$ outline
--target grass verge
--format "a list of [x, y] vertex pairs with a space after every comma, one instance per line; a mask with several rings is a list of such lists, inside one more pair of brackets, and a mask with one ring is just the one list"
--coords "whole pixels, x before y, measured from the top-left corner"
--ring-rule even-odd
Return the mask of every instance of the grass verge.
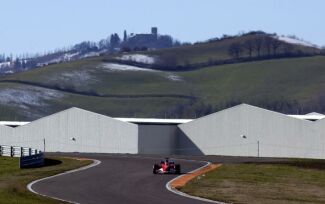
[[178, 189], [188, 194], [228, 203], [247, 203], [254, 204], [260, 203], [269, 204], [278, 203], [282, 204], [287, 203], [291, 204], [302, 203], [325, 203], [325, 161], [317, 160], [295, 160], [283, 163], [269, 163], [229, 164], [225, 164], [213, 171], [207, 173], [192, 180], [185, 186]]
[[19, 158], [0, 157], [0, 204], [19, 204], [51, 204], [62, 203], [62, 202], [36, 195], [28, 191], [26, 185], [32, 181], [42, 178], [50, 176], [81, 167], [93, 162], [89, 160], [78, 160], [66, 158], [50, 157], [45, 159], [45, 166], [40, 168], [22, 169], [19, 168]]

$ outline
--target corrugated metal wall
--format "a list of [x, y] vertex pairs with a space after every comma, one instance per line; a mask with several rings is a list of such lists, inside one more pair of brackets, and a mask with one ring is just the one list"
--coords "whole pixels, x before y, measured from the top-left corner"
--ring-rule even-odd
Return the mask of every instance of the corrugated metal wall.
[[[313, 122], [294, 118], [282, 114], [248, 105], [244, 104], [215, 113], [186, 124], [179, 125], [180, 130], [203, 155], [220, 155], [243, 156], [278, 157], [313, 158], [325, 158], [325, 151], [324, 146], [325, 142], [324, 131], [324, 121]], [[181, 141], [179, 145], [185, 149], [180, 154], [189, 154], [190, 152], [186, 147], [187, 144]]]
[[88, 152], [109, 153], [174, 154], [201, 155], [220, 155], [243, 156], [278, 157], [311, 158], [320, 158], [325, 159], [325, 119], [314, 122], [293, 118], [279, 113], [243, 104], [198, 119], [191, 122], [179, 125], [162, 125], [142, 124], [138, 125], [121, 121], [102, 115], [76, 108], [69, 109], [32, 122], [23, 126], [15, 128], [0, 126], [0, 145], [13, 145], [36, 148], [42, 150], [44, 137], [46, 144], [46, 152]]
[[2, 137], [12, 145], [26, 146], [43, 150], [43, 140], [45, 137], [45, 147], [47, 152], [89, 152], [122, 153], [138, 153], [138, 129], [137, 125], [116, 120], [109, 117], [76, 108], [72, 108], [67, 110], [51, 115], [20, 127], [14, 128], [14, 134]]

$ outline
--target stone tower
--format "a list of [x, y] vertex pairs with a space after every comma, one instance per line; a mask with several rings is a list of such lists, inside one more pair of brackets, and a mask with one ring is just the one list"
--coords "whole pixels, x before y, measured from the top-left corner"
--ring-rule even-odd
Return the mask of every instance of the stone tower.
[[151, 34], [156, 35], [158, 34], [158, 28], [156, 27], [152, 27], [151, 30]]

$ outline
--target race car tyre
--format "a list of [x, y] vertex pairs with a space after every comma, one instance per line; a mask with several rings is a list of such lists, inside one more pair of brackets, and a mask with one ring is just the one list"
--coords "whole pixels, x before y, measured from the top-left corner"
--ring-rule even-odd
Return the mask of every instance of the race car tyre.
[[175, 167], [175, 174], [180, 174], [181, 172], [181, 168], [180, 164], [176, 164]]
[[153, 167], [153, 174], [157, 174], [157, 172], [159, 169], [159, 165], [157, 164], [156, 163]]

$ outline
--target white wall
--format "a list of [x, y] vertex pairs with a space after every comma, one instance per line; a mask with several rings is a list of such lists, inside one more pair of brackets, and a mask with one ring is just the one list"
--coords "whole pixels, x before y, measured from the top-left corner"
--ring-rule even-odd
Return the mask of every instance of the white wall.
[[[325, 158], [324, 145], [324, 129], [321, 123], [292, 118], [286, 115], [244, 104], [215, 113], [185, 124], [179, 125], [180, 129], [197, 148], [205, 155], [220, 155], [243, 156], [258, 156], [258, 140], [259, 142], [259, 156], [264, 157], [280, 157], [315, 158]], [[186, 154], [190, 153], [188, 150], [181, 153]], [[240, 135], [244, 135], [248, 138], [244, 139]]]
[[[46, 152], [87, 152], [112, 153], [171, 154], [210, 155], [251, 156], [272, 157], [315, 158], [325, 159], [325, 119], [314, 122], [293, 118], [283, 114], [243, 104], [238, 106], [221, 111], [178, 126], [170, 125], [138, 125], [121, 121], [102, 115], [76, 108], [72, 108], [40, 119], [23, 126], [15, 128], [0, 126], [0, 145], [14, 145], [34, 148], [43, 150], [43, 138], [46, 142]], [[245, 134], [246, 140], [240, 136]]]
[[9, 146], [14, 142], [20, 142], [18, 141], [13, 141], [12, 135], [13, 133], [14, 128], [6, 126], [0, 125], [0, 145], [9, 145]]
[[[39, 149], [43, 151], [43, 138], [45, 138], [47, 152], [88, 152], [123, 153], [138, 153], [138, 126], [133, 124], [116, 120], [106, 116], [76, 108], [72, 108], [40, 119], [26, 125], [15, 128], [10, 141], [18, 141], [20, 142], [15, 142], [11, 145], [20, 145]], [[75, 141], [71, 139], [75, 137]]]

